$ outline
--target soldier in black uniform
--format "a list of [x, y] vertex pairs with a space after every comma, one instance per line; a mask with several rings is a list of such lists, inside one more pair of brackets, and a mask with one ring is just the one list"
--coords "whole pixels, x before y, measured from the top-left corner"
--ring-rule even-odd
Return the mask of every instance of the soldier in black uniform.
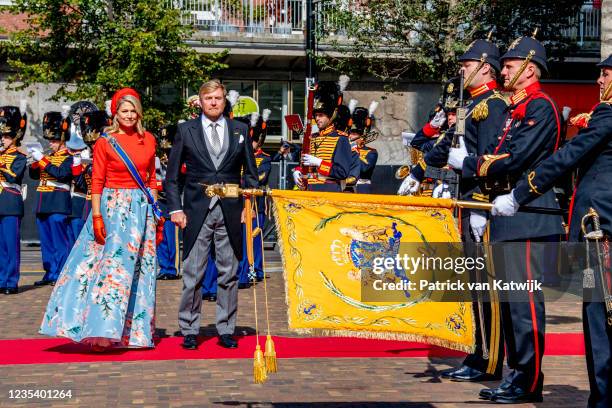
[[[300, 187], [304, 185], [302, 180], [304, 176], [308, 177], [308, 191], [324, 191], [339, 192], [343, 191], [344, 183], [350, 172], [352, 161], [352, 151], [347, 137], [338, 134], [333, 123], [339, 106], [342, 102], [342, 95], [335, 83], [320, 82], [317, 86], [315, 93], [315, 100], [313, 112], [318, 129], [318, 132], [311, 135], [309, 153], [304, 155], [302, 166], [295, 169], [293, 173], [295, 183]], [[305, 166], [314, 169], [310, 174]]]
[[[164, 223], [163, 232], [163, 238], [157, 247], [157, 254], [159, 269], [157, 279], [162, 280], [175, 280], [180, 278], [179, 245], [179, 228], [172, 223]], [[169, 215], [167, 211], [167, 201], [164, 186], [168, 159], [172, 146], [173, 138], [176, 133], [177, 125], [168, 125], [159, 130], [158, 150], [159, 150], [156, 162], [158, 185], [158, 202], [165, 218], [169, 220]]]
[[[349, 131], [352, 125], [352, 113], [351, 108], [341, 103], [338, 107], [337, 114], [334, 123], [338, 135], [349, 138], [349, 142], [351, 147], [351, 164], [348, 177], [346, 178], [344, 192], [355, 192], [355, 187], [360, 175], [360, 168], [361, 168], [359, 155], [356, 143], [353, 143], [349, 137]], [[356, 102], [354, 99], [349, 102], [352, 103]]]
[[63, 112], [47, 112], [43, 118], [43, 137], [49, 141], [52, 153], [44, 156], [39, 150], [33, 149], [30, 153], [35, 162], [30, 165], [29, 174], [31, 178], [41, 180], [37, 188], [38, 200], [36, 207], [36, 218], [41, 246], [41, 252], [45, 274], [41, 280], [35, 282], [36, 287], [49, 284], [54, 285], [67, 258], [71, 248], [68, 232], [69, 225], [68, 217], [71, 213], [71, 198], [70, 193], [72, 176], [72, 156], [64, 145], [69, 136], [70, 120], [68, 114], [69, 106], [65, 106]]
[[358, 193], [362, 193], [366, 194], [371, 193], [371, 183], [372, 177], [378, 158], [378, 153], [376, 149], [366, 145], [377, 137], [371, 130], [374, 118], [373, 114], [379, 103], [373, 101], [368, 110], [363, 107], [356, 107], [352, 114], [351, 126], [349, 132], [349, 138], [356, 146], [360, 164], [360, 173], [354, 190]]
[[[502, 73], [505, 88], [514, 92], [510, 99], [510, 104], [494, 147], [488, 149], [485, 155], [469, 155], [465, 145], [450, 150], [448, 163], [454, 168], [462, 171], [462, 179], [479, 178], [483, 180], [488, 193], [494, 197], [502, 191], [508, 192], [513, 185], [554, 152], [559, 145], [561, 136], [561, 119], [556, 105], [541, 89], [539, 81], [541, 74], [547, 70], [546, 53], [543, 45], [531, 37], [521, 37], [511, 44], [506, 54], [501, 58], [503, 66]], [[502, 302], [502, 321], [509, 367], [512, 371], [497, 388], [481, 390], [480, 397], [501, 403], [538, 402], [542, 400], [543, 375], [541, 367], [544, 348], [545, 320], [544, 301], [542, 291], [528, 292], [513, 292], [512, 302]], [[534, 242], [555, 242], [563, 232], [561, 216], [522, 213], [513, 219], [493, 216], [490, 222], [491, 242], [519, 242], [521, 245], [506, 245], [494, 256], [495, 274], [504, 281], [524, 282], [542, 275], [545, 268], [557, 266], [548, 264], [552, 259], [544, 259], [536, 254]], [[549, 191], [534, 202], [538, 206], [559, 209], [553, 192]]]
[[80, 125], [81, 121], [81, 116], [87, 112], [97, 111], [98, 109], [96, 105], [88, 101], [79, 101], [72, 105], [69, 113], [71, 118], [70, 137], [66, 145], [73, 157], [73, 164], [72, 168], [73, 176], [73, 181], [71, 189], [71, 214], [69, 217], [69, 227], [68, 232], [71, 245], [74, 245], [85, 223], [91, 207], [91, 198], [87, 199], [88, 187], [87, 182], [83, 183], [84, 179], [83, 172], [87, 164], [82, 162], [83, 160], [88, 161], [89, 157], [89, 152], [86, 144], [82, 136]]
[[[497, 140], [499, 130], [503, 125], [507, 104], [504, 98], [498, 90], [497, 77], [500, 71], [499, 50], [491, 41], [479, 39], [473, 42], [457, 60], [461, 62], [464, 78], [464, 86], [467, 90], [465, 133], [465, 146], [470, 155], [477, 156], [485, 154]], [[461, 381], [476, 381], [501, 379], [504, 355], [503, 337], [501, 331], [499, 302], [482, 302], [484, 322], [480, 322], [479, 304], [474, 301], [476, 332], [476, 347], [475, 352], [467, 356], [462, 366], [456, 369], [443, 372], [441, 377]], [[425, 156], [423, 161], [413, 168], [411, 175], [419, 182], [423, 179], [427, 166], [442, 167], [447, 164], [449, 151], [455, 134], [456, 127], [451, 127]], [[474, 242], [480, 242], [486, 223], [486, 217], [482, 212], [463, 210], [460, 215], [462, 239], [468, 256], [476, 256]], [[465, 200], [488, 201], [488, 197], [480, 191], [476, 178], [460, 179], [459, 198]], [[486, 347], [483, 348], [482, 327], [485, 331]]]
[[[430, 152], [456, 122], [456, 112], [459, 96], [460, 77], [454, 77], [447, 81], [443, 87], [443, 93], [438, 104], [431, 115], [432, 119], [417, 133], [410, 143], [412, 148], [421, 152], [420, 157], [400, 186], [398, 190], [398, 195], [406, 195], [418, 193], [424, 178], [423, 174], [426, 167], [424, 160], [424, 155]], [[421, 195], [431, 195], [431, 189], [421, 190]], [[430, 182], [434, 180], [428, 179]]]
[[18, 149], [26, 128], [27, 119], [25, 102], [20, 107], [12, 106], [0, 106], [0, 241], [0, 293], [9, 295], [18, 293], [20, 258], [20, 225], [24, 212], [24, 208], [21, 183], [25, 172], [27, 160], [25, 154]]
[[[602, 241], [608, 241], [612, 233], [612, 191], [603, 184], [608, 182], [612, 176], [612, 89], [612, 55], [597, 65], [601, 68], [601, 74], [598, 80], [601, 101], [592, 112], [581, 117], [587, 120], [585, 128], [553, 155], [543, 161], [518, 183], [511, 193], [494, 199], [492, 214], [503, 215], [513, 215], [517, 212], [519, 205], [524, 205], [551, 191], [556, 181], [573, 170], [577, 170], [577, 185], [571, 207], [569, 234], [569, 241], [581, 241], [585, 239], [581, 231], [581, 221], [592, 207], [598, 214], [605, 237]], [[591, 391], [588, 403], [589, 407], [603, 408], [612, 406], [612, 327], [607, 321], [608, 317], [605, 303], [595, 295], [596, 288], [584, 288], [583, 321], [587, 366]], [[600, 287], [602, 281], [594, 280], [596, 287]]]

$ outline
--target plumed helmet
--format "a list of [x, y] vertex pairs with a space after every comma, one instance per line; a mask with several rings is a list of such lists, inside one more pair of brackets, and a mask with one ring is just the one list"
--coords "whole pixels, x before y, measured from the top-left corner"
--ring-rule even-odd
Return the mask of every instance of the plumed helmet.
[[25, 133], [27, 122], [27, 118], [25, 100], [24, 100], [21, 107], [13, 106], [4, 106], [0, 107], [0, 136], [8, 136], [14, 139], [17, 139], [17, 143], [19, 143], [23, 137]]
[[48, 140], [53, 141], [67, 141], [70, 135], [70, 128], [71, 120], [68, 114], [69, 106], [65, 106], [62, 112], [53, 111], [45, 113], [43, 117], [43, 137]]
[[80, 124], [81, 134], [85, 143], [90, 146], [93, 145], [103, 132], [104, 128], [110, 125], [110, 119], [105, 111], [95, 110], [97, 111], [84, 112], [80, 118]]

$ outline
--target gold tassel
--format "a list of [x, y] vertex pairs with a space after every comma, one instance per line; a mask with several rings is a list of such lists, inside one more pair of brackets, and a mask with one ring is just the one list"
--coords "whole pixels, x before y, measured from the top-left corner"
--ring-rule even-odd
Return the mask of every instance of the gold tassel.
[[275, 348], [274, 343], [270, 335], [267, 335], [265, 346], [265, 359], [267, 371], [269, 373], [277, 373], [277, 362]]
[[267, 377], [266, 367], [265, 362], [264, 356], [262, 352], [259, 344], [256, 346], [256, 350], [254, 354], [254, 366], [253, 370], [254, 376], [254, 380], [256, 384], [262, 384], [266, 381]]
[[474, 120], [479, 121], [486, 119], [488, 116], [488, 107], [487, 100], [483, 100], [475, 107], [473, 111], [472, 116]]

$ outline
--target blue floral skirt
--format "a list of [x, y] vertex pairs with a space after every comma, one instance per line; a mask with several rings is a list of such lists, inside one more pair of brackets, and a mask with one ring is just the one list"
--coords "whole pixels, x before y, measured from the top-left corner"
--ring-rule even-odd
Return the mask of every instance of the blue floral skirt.
[[155, 223], [152, 209], [145, 196], [139, 189], [112, 189], [104, 188], [101, 198], [101, 210], [107, 235], [105, 245], [98, 245], [94, 239], [92, 218], [90, 214], [62, 270], [49, 300], [40, 330], [43, 335], [66, 337], [78, 342], [115, 347], [154, 347], [153, 336], [155, 328], [155, 296], [157, 268], [155, 238]]

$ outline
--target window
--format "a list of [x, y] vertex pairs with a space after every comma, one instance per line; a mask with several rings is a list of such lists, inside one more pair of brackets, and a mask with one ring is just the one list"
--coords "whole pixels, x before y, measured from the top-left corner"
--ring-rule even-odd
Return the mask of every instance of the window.
[[258, 81], [258, 102], [260, 109], [260, 114], [266, 108], [271, 110], [271, 114], [268, 123], [268, 136], [286, 137], [287, 132], [286, 125], [284, 121], [284, 117], [288, 112], [288, 83], [284, 82], [276, 82]]
[[[295, 114], [299, 114], [303, 122], [305, 122], [306, 107], [305, 94], [305, 81], [292, 81], [292, 107], [291, 111]], [[300, 135], [294, 132], [290, 132], [290, 141], [300, 141]], [[306, 123], [303, 124], [306, 125]]]

